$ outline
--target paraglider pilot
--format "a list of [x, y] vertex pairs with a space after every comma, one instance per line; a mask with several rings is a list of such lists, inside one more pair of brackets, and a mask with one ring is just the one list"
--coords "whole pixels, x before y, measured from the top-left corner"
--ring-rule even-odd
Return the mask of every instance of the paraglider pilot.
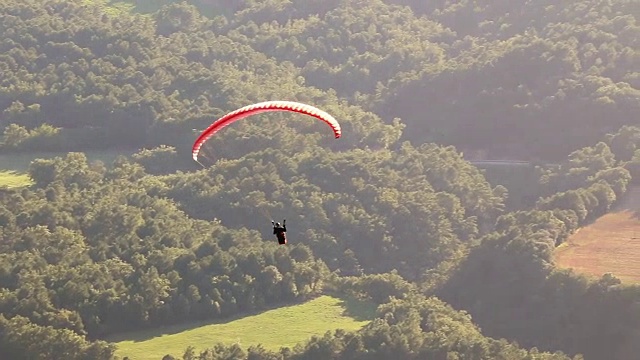
[[286, 219], [284, 219], [283, 222], [282, 227], [279, 222], [276, 222], [272, 221], [273, 229], [273, 233], [277, 238], [280, 245], [282, 245], [287, 244], [286, 233]]

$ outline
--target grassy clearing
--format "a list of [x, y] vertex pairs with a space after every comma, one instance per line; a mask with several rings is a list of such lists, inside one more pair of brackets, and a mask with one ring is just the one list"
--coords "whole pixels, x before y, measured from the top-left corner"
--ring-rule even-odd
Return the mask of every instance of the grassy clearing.
[[146, 1], [138, 0], [79, 0], [85, 4], [91, 4], [99, 6], [102, 10], [104, 12], [110, 15], [120, 15], [124, 13], [133, 13], [145, 16], [160, 9], [164, 5], [172, 3], [180, 3], [180, 0], [144, 0]]
[[118, 348], [116, 355], [122, 357], [127, 356], [132, 360], [158, 360], [168, 353], [180, 357], [188, 346], [194, 346], [198, 352], [217, 343], [238, 343], [245, 349], [252, 345], [262, 344], [265, 348], [278, 351], [281, 347], [292, 347], [299, 343], [307, 341], [312, 335], [321, 335], [328, 331], [341, 328], [348, 331], [357, 330], [372, 320], [375, 314], [375, 306], [370, 303], [364, 303], [351, 299], [342, 299], [325, 295], [304, 303], [287, 306], [222, 322], [193, 323], [189, 325], [173, 326], [163, 328], [119, 335], [106, 340], [116, 343]]
[[135, 7], [135, 5], [125, 1], [101, 0], [82, 0], [79, 2], [89, 5], [89, 4], [98, 5], [106, 14], [114, 16], [120, 15], [124, 13], [128, 13], [132, 11]]
[[611, 273], [626, 283], [640, 283], [640, 186], [630, 189], [622, 203], [613, 211], [601, 217], [591, 224], [581, 229], [571, 236], [566, 243], [556, 248], [554, 256], [557, 265], [564, 268], [571, 268], [585, 275], [592, 277], [599, 277], [606, 273]]
[[31, 184], [31, 179], [25, 174], [17, 173], [14, 171], [0, 171], [0, 188], [8, 187], [11, 188], [16, 187], [27, 186]]

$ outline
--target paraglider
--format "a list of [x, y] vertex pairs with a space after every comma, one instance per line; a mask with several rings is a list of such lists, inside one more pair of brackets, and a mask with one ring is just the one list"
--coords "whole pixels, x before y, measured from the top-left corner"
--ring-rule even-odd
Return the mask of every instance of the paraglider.
[[[200, 134], [193, 144], [192, 151], [192, 159], [202, 165], [198, 159], [201, 149], [208, 139], [220, 131], [220, 130], [238, 120], [254, 115], [266, 112], [285, 111], [308, 115], [322, 121], [330, 126], [336, 139], [341, 137], [342, 133], [341, 126], [335, 118], [326, 112], [308, 104], [290, 101], [268, 101], [257, 103], [242, 107], [223, 116], [215, 121], [204, 130]], [[286, 219], [281, 225], [272, 220], [273, 232], [281, 246], [287, 244], [286, 231]]]
[[286, 228], [286, 219], [284, 219], [282, 225], [278, 222], [276, 222], [272, 221], [273, 229], [273, 234], [276, 235], [278, 241], [280, 245], [282, 245], [287, 244], [286, 233], [287, 229]]
[[311, 116], [328, 124], [332, 129], [336, 139], [341, 137], [341, 128], [339, 123], [334, 117], [322, 110], [310, 105], [297, 102], [287, 101], [267, 101], [249, 105], [236, 110], [225, 115], [214, 122], [206, 129], [201, 133], [194, 143], [192, 149], [192, 156], [195, 161], [199, 163], [198, 158], [200, 150], [206, 141], [223, 128], [238, 120], [257, 114], [265, 112], [280, 111], [286, 111], [304, 114]]

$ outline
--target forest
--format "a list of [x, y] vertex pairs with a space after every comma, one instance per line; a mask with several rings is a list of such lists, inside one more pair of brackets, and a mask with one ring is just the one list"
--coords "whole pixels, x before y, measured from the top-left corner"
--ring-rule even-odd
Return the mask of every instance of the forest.
[[[212, 343], [202, 352], [190, 347], [161, 360], [443, 359], [634, 360], [640, 351], [640, 285], [624, 284], [611, 272], [595, 279], [555, 265], [552, 252], [580, 228], [612, 210], [640, 180], [640, 2], [633, 0], [450, 1], [386, 0], [140, 0], [118, 3], [95, 0], [2, 0], [0, 10], [0, 155], [49, 154], [30, 161], [28, 186], [0, 188], [0, 359], [41, 359], [116, 360], [116, 345], [106, 340], [110, 335], [207, 319], [222, 319], [308, 300], [323, 294], [339, 294], [369, 301], [377, 306], [375, 319], [359, 331], [334, 330], [291, 348], [272, 351], [258, 345]], [[262, 115], [233, 124], [206, 142], [204, 167], [191, 160], [191, 146], [198, 133], [222, 115], [247, 104], [268, 100], [290, 100], [312, 104], [332, 114], [342, 125], [343, 137], [337, 140], [320, 123], [286, 113]], [[280, 247], [272, 238], [270, 218], [287, 218], [289, 245]], [[86, 151], [130, 151], [110, 162], [88, 160]], [[503, 160], [500, 169], [482, 169], [474, 160]]]

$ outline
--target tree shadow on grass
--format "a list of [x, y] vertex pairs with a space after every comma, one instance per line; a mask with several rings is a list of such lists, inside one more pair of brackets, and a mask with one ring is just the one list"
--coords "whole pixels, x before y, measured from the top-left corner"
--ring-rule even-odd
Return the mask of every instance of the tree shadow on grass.
[[167, 325], [162, 325], [151, 327], [147, 329], [136, 330], [110, 335], [104, 338], [105, 341], [115, 343], [123, 341], [131, 341], [135, 343], [150, 340], [154, 338], [171, 335], [175, 335], [185, 331], [197, 329], [197, 328], [212, 325], [223, 325], [237, 320], [255, 316], [271, 311], [298, 305], [304, 301], [292, 302], [288, 303], [245, 312], [222, 318], [202, 320], [187, 320], [183, 323]]
[[350, 317], [357, 321], [370, 321], [375, 318], [376, 314], [377, 305], [371, 301], [358, 299], [352, 296], [340, 295], [339, 296], [333, 295], [343, 300], [338, 304], [346, 309], [345, 310], [342, 315]]
[[[244, 319], [263, 314], [267, 312], [294, 306], [314, 299], [312, 298], [297, 302], [292, 302], [249, 312], [245, 312], [220, 319], [215, 319], [196, 321], [186, 321], [185, 323], [152, 327], [148, 329], [116, 334], [106, 337], [104, 340], [115, 343], [123, 341], [142, 342], [159, 337], [178, 334], [189, 330], [193, 330], [200, 327], [212, 325], [223, 325], [240, 319]], [[350, 317], [357, 321], [370, 321], [375, 318], [377, 305], [369, 301], [358, 299], [354, 297], [341, 294], [323, 294], [334, 297], [342, 300], [337, 304], [345, 309], [341, 315]]]

